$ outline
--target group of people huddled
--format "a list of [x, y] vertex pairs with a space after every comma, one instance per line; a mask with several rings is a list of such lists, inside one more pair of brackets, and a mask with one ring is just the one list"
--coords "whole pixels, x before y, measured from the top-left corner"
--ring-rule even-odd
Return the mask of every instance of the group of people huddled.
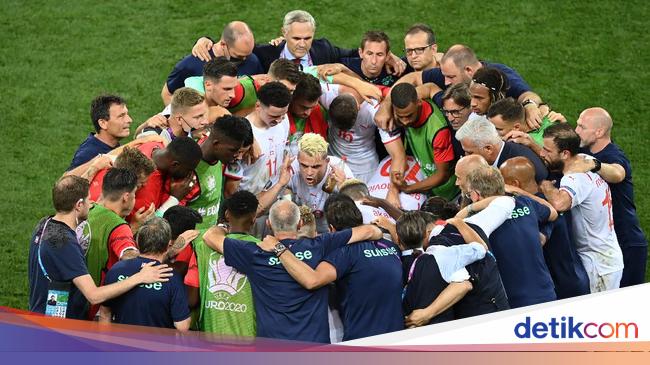
[[415, 24], [404, 34], [404, 58], [394, 55], [388, 36], [382, 31], [366, 31], [357, 50], [338, 48], [325, 38], [313, 39], [317, 27], [311, 14], [297, 9], [285, 15], [281, 38], [257, 45], [249, 25], [237, 20], [226, 25], [218, 42], [202, 36], [189, 55], [177, 63], [160, 92], [166, 108], [138, 126], [133, 142], [119, 144], [130, 135], [131, 123], [125, 100], [112, 94], [93, 99], [90, 114], [95, 131], [79, 146], [67, 171], [51, 191], [55, 214], [40, 220], [31, 238], [29, 262], [30, 310], [53, 316], [198, 331], [227, 336], [255, 336], [326, 343], [363, 337], [644, 283], [648, 245], [636, 214], [630, 161], [611, 139], [612, 117], [601, 107], [584, 109], [573, 128], [562, 114], [552, 110], [515, 70], [503, 64], [481, 61], [469, 46], [456, 44], [439, 53], [433, 30], [425, 24]]

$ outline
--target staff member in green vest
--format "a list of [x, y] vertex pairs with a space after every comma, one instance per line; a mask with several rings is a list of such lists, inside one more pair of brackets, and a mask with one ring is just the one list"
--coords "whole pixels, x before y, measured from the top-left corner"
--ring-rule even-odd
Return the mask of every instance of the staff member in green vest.
[[[198, 269], [200, 300], [199, 330], [206, 332], [227, 335], [252, 337], [256, 335], [255, 312], [250, 283], [244, 274], [225, 264], [223, 255], [207, 246], [202, 240], [197, 240], [194, 245]], [[226, 220], [229, 226], [229, 233], [226, 237], [249, 242], [254, 245], [261, 241], [250, 234], [255, 220], [258, 203], [256, 196], [250, 192], [244, 190], [240, 190], [224, 201]]]
[[202, 158], [195, 170], [200, 191], [197, 198], [189, 202], [187, 206], [197, 211], [203, 217], [203, 222], [197, 225], [198, 230], [206, 229], [216, 224], [219, 210], [219, 203], [222, 197], [223, 175], [224, 167], [241, 159], [244, 154], [249, 150], [253, 142], [253, 136], [250, 124], [245, 118], [231, 115], [224, 115], [216, 120], [210, 129], [210, 135], [203, 140], [199, 142], [202, 153]]
[[426, 177], [424, 180], [411, 184], [407, 184], [403, 177], [397, 179], [399, 184], [395, 184], [400, 191], [407, 193], [430, 193], [450, 200], [458, 194], [458, 190], [455, 185], [455, 179], [452, 172], [455, 161], [455, 157], [451, 137], [452, 133], [444, 117], [434, 102], [429, 99], [419, 99], [417, 90], [412, 84], [402, 83], [395, 86], [391, 91], [391, 102], [393, 109], [395, 124], [404, 129], [406, 144], [420, 165]]
[[97, 286], [103, 283], [105, 273], [116, 263], [121, 260], [137, 257], [139, 253], [132, 232], [131, 228], [124, 218], [132, 211], [135, 201], [135, 193], [137, 185], [137, 177], [132, 171], [118, 168], [112, 168], [105, 175], [102, 187], [102, 197], [99, 204], [94, 204], [89, 213], [87, 223], [80, 226], [83, 233], [80, 242], [81, 246], [86, 249], [85, 253], [88, 270]]

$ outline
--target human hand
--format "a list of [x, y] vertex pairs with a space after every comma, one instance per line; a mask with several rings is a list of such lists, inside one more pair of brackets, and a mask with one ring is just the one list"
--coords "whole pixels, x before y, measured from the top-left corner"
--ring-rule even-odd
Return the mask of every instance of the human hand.
[[504, 141], [509, 141], [524, 145], [529, 147], [533, 144], [535, 144], [535, 143], [531, 136], [527, 133], [520, 131], [516, 130], [512, 130], [506, 134], [503, 138]]
[[278, 243], [281, 243], [278, 239], [273, 236], [269, 235], [267, 235], [259, 244], [258, 242], [258, 247], [264, 251], [269, 252], [273, 252], [273, 250]]
[[134, 275], [138, 278], [140, 283], [149, 284], [159, 282], [165, 282], [169, 281], [169, 277], [173, 276], [173, 268], [172, 268], [165, 264], [160, 264], [154, 266], [155, 262], [149, 262], [142, 265], [141, 269], [138, 273]]
[[170, 184], [170, 195], [174, 197], [179, 201], [183, 199], [192, 189], [196, 181], [196, 176], [193, 172], [190, 175], [184, 178], [175, 180], [174, 178]]
[[534, 130], [540, 128], [541, 122], [543, 115], [541, 111], [537, 105], [533, 103], [525, 105], [526, 122], [530, 128]]
[[390, 204], [399, 209], [402, 209], [401, 202], [399, 195], [399, 191], [397, 191], [393, 189], [389, 189], [386, 195], [386, 199]]
[[155, 206], [152, 202], [148, 208], [143, 206], [139, 208], [133, 216], [132, 225], [138, 228], [145, 222], [154, 214], [155, 210]]
[[340, 64], [322, 64], [324, 65], [320, 65], [316, 66], [318, 77], [321, 79], [326, 80], [327, 76], [329, 76], [340, 73], [342, 70], [342, 68]]
[[293, 171], [291, 165], [295, 157], [294, 157], [287, 153], [284, 158], [280, 171], [278, 183], [282, 186], [288, 185], [293, 175]]
[[270, 45], [277, 46], [282, 43], [285, 39], [283, 36], [281, 36], [271, 40], [268, 42]]
[[405, 328], [413, 328], [422, 326], [428, 324], [432, 317], [428, 313], [425, 309], [416, 309], [411, 312], [405, 319]]
[[552, 111], [550, 111], [547, 115], [547, 116], [551, 122], [557, 122], [566, 123], [567, 121], [567, 119], [560, 113]]
[[165, 128], [169, 126], [167, 118], [163, 115], [161, 114], [155, 114], [145, 121], [145, 125], [148, 127], [153, 128]]
[[214, 44], [211, 40], [206, 37], [200, 37], [192, 48], [192, 55], [196, 57], [205, 62], [211, 61], [211, 57], [209, 52], [211, 48], [212, 48]]
[[405, 71], [406, 67], [406, 63], [401, 59], [397, 56], [390, 51], [386, 60], [385, 66], [386, 72], [392, 75], [399, 76]]
[[359, 80], [355, 89], [366, 102], [373, 104], [374, 100], [381, 101], [382, 97], [381, 90], [375, 85]]

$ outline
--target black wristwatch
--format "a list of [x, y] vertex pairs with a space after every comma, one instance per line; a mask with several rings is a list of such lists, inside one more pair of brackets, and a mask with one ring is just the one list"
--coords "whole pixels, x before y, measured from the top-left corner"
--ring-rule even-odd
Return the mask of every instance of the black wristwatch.
[[274, 253], [276, 257], [280, 257], [282, 253], [284, 253], [287, 249], [287, 248], [284, 244], [280, 242], [275, 245], [273, 249], [273, 253]]
[[591, 172], [596, 173], [600, 170], [602, 165], [600, 161], [598, 159], [594, 158], [593, 159], [595, 166], [594, 168], [590, 170]]

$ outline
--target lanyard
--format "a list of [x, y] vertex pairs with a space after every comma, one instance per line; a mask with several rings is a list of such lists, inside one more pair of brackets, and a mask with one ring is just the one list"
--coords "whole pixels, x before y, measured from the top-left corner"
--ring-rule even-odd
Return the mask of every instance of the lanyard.
[[415, 267], [418, 260], [424, 253], [420, 253], [414, 260], [411, 265], [409, 271], [406, 284], [404, 286], [402, 294], [402, 299], [403, 301], [406, 295], [407, 288], [413, 276]]
[[46, 271], [42, 262], [40, 251], [41, 249], [41, 242], [48, 224], [51, 220], [53, 218], [48, 218], [44, 225], [40, 235], [37, 240], [38, 248], [38, 254], [37, 252], [39, 265], [40, 267], [42, 272], [49, 282], [53, 282], [49, 276]]

